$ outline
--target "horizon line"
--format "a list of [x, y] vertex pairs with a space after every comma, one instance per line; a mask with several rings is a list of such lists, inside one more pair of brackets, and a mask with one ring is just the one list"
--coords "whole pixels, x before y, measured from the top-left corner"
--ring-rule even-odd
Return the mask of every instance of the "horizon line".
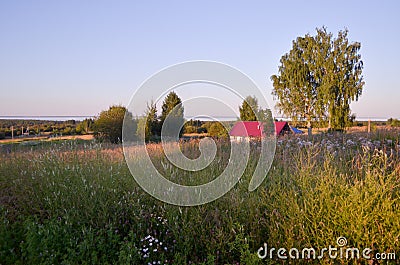
[[[97, 116], [98, 115], [0, 115], [0, 119], [21, 119], [28, 118], [26, 119], [43, 118], [93, 118]], [[222, 116], [201, 115], [195, 115], [191, 116], [185, 116], [184, 118], [190, 120], [188, 119], [192, 119], [196, 117], [203, 118], [219, 118], [237, 120], [238, 117], [234, 116], [228, 116], [220, 115]], [[384, 121], [394, 117], [390, 117], [368, 116], [359, 116], [361, 117], [356, 117], [355, 121], [360, 119], [365, 120], [371, 119], [372, 120], [386, 120]], [[290, 120], [290, 118], [279, 116], [277, 116], [273, 118], [276, 119], [281, 119]]]

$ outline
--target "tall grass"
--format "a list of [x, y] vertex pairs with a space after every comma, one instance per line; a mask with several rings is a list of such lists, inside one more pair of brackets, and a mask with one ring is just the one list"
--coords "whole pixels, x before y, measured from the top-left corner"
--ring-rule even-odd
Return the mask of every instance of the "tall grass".
[[[349, 246], [363, 248], [370, 247], [376, 252], [400, 252], [400, 168], [398, 144], [398, 134], [391, 134], [391, 145], [384, 145], [386, 139], [380, 139], [381, 145], [373, 148], [361, 144], [369, 139], [376, 141], [381, 136], [373, 135], [365, 141], [353, 136], [327, 136], [307, 143], [305, 139], [282, 139], [278, 145], [274, 163], [264, 183], [253, 193], [247, 190], [257, 156], [253, 149], [249, 165], [241, 181], [229, 192], [221, 198], [209, 204], [193, 207], [179, 207], [165, 204], [151, 197], [138, 186], [128, 170], [120, 146], [90, 143], [64, 142], [41, 146], [15, 148], [10, 152], [0, 154], [0, 264], [154, 264], [241, 264], [282, 263], [276, 259], [261, 261], [255, 253], [265, 243], [276, 248], [307, 247], [323, 248], [335, 244], [337, 236], [346, 236]], [[225, 163], [216, 163], [208, 170], [203, 170], [194, 177], [181, 172], [169, 177], [178, 183], [192, 185], [214, 177], [223, 167], [215, 169]], [[181, 149], [194, 159], [198, 154], [195, 144], [189, 143]], [[339, 261], [324, 259], [315, 261], [311, 260], [290, 261], [294, 263], [320, 263], [333, 264]], [[221, 161], [226, 161], [226, 153], [220, 150], [230, 150], [225, 142], [219, 142]], [[153, 159], [160, 169], [165, 161], [163, 155], [155, 155]], [[325, 138], [331, 140], [333, 148], [322, 143]], [[364, 260], [351, 260], [355, 263], [368, 263]], [[175, 170], [167, 168], [164, 173], [169, 174]], [[348, 144], [349, 138], [356, 144]]]

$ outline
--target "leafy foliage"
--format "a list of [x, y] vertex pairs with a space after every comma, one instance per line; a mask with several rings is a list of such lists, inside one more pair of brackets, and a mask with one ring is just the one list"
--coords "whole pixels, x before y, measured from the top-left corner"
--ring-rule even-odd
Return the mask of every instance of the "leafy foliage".
[[299, 37], [292, 43], [292, 49], [281, 58], [278, 74], [271, 76], [274, 88], [272, 93], [275, 98], [279, 100], [277, 107], [280, 112], [295, 121], [306, 119], [310, 134], [312, 121], [328, 119], [330, 126], [334, 129], [343, 129], [351, 122], [350, 103], [358, 100], [364, 84], [362, 74], [363, 65], [359, 51], [362, 45], [358, 42], [348, 43], [348, 30], [339, 31], [338, 36], [335, 38], [323, 28], [317, 29], [317, 33], [314, 37], [307, 33], [304, 37]]
[[[181, 100], [178, 96], [174, 91], [171, 91], [163, 101], [161, 117], [160, 118], [160, 129], [165, 125], [166, 125], [165, 130], [166, 134], [172, 133], [170, 132], [176, 127], [182, 127], [180, 131], [179, 136], [181, 136], [183, 132], [184, 116], [184, 108]], [[168, 124], [165, 124], [165, 120], [167, 119], [168, 116]], [[175, 135], [170, 135], [173, 136]]]
[[113, 105], [107, 111], [102, 111], [96, 119], [94, 123], [94, 135], [97, 140], [104, 141], [108, 141], [112, 143], [120, 143], [122, 140], [122, 128], [125, 115], [128, 116], [127, 120], [131, 120], [133, 122], [132, 114], [128, 112], [126, 108], [122, 106], [118, 105]]
[[206, 132], [206, 129], [203, 127], [202, 127], [204, 123], [203, 121], [190, 119], [190, 120], [186, 122], [184, 128], [184, 132], [188, 134], [193, 133], [202, 133]]
[[358, 100], [359, 96], [361, 96], [364, 83], [362, 75], [363, 63], [361, 60], [361, 55], [358, 53], [361, 48], [361, 44], [359, 42], [349, 43], [347, 36], [348, 34], [348, 30], [340, 31], [339, 30], [338, 37], [333, 40], [331, 53], [326, 62], [327, 66], [324, 88], [323, 93], [327, 95], [328, 111], [328, 119], [331, 128], [340, 130], [343, 129], [351, 123], [353, 118], [350, 111], [350, 102]]
[[87, 134], [93, 130], [94, 120], [92, 119], [84, 119], [83, 121], [79, 123], [76, 127], [76, 132], [80, 134]]
[[240, 116], [240, 120], [245, 121], [270, 121], [273, 119], [271, 110], [269, 109], [263, 109], [259, 106], [257, 98], [254, 96], [247, 96], [240, 107], [239, 108]]
[[275, 129], [273, 121], [274, 121], [273, 118], [272, 113], [270, 109], [263, 109], [259, 106], [257, 98], [254, 96], [247, 96], [240, 107], [239, 108], [240, 116], [240, 120], [243, 121], [260, 121], [264, 123], [264, 132], [267, 135], [273, 134]]
[[229, 134], [227, 130], [224, 126], [224, 125], [219, 122], [212, 122], [209, 127], [208, 130], [208, 135], [212, 137], [225, 138], [226, 138], [230, 135]]
[[240, 116], [240, 120], [245, 121], [257, 121], [257, 117], [256, 114], [259, 110], [259, 107], [257, 97], [247, 96], [240, 107], [239, 108]]
[[143, 131], [144, 133], [144, 140], [147, 142], [152, 140], [156, 140], [157, 136], [161, 135], [160, 134], [159, 126], [159, 122], [157, 118], [157, 111], [156, 106], [152, 101], [147, 107], [144, 117], [140, 118], [138, 122], [137, 130], [137, 134], [139, 138], [143, 138]]
[[388, 124], [392, 127], [400, 127], [400, 120], [391, 118], [388, 119]]
[[184, 108], [181, 100], [178, 96], [174, 91], [171, 91], [164, 100], [163, 102], [162, 109], [162, 113], [160, 119], [162, 125], [168, 115], [171, 115], [175, 117], [183, 118], [184, 112]]

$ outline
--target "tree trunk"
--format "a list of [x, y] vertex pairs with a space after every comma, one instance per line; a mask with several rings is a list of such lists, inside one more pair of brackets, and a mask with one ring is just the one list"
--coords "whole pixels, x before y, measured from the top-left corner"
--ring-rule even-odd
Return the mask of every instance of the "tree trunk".
[[371, 131], [371, 121], [369, 118], [368, 123], [368, 125], [367, 130], [369, 134]]
[[312, 128], [311, 121], [307, 121], [308, 136], [311, 136], [312, 134]]

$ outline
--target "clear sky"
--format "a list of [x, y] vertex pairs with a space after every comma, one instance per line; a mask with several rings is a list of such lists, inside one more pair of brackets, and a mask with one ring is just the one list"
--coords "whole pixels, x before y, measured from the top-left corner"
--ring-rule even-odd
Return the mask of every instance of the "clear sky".
[[[335, 35], [339, 29], [349, 28], [349, 40], [362, 42], [361, 53], [364, 65], [365, 88], [359, 101], [351, 107], [358, 117], [391, 117], [400, 118], [400, 82], [399, 78], [400, 46], [400, 1], [180, 1], [20, 1], [2, 0], [0, 6], [0, 115], [94, 115], [114, 104], [127, 105], [133, 93], [148, 77], [167, 66], [189, 60], [210, 60], [226, 63], [241, 70], [254, 80], [268, 96], [270, 104], [275, 105], [271, 98], [272, 84], [269, 77], [277, 72], [280, 57], [290, 50], [292, 40], [307, 33], [315, 34], [315, 27], [325, 26]], [[184, 101], [187, 91], [180, 94]], [[219, 114], [216, 108], [215, 115]]]

